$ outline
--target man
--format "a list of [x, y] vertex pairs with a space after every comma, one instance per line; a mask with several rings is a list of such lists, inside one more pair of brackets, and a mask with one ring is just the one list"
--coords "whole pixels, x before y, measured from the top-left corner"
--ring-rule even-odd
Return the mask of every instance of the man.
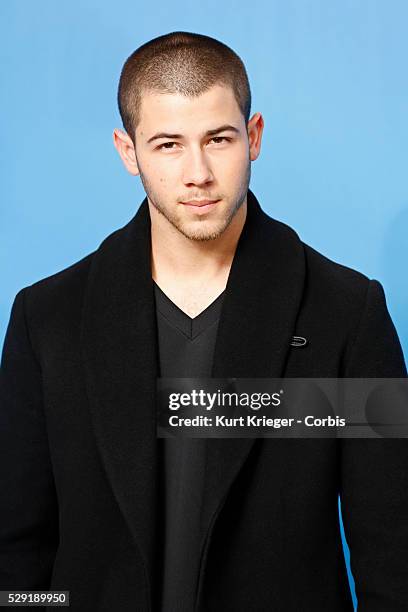
[[[406, 377], [405, 363], [380, 282], [331, 261], [301, 241], [292, 229], [266, 215], [249, 187], [251, 163], [260, 154], [263, 120], [259, 112], [250, 117], [250, 90], [244, 66], [236, 54], [220, 42], [198, 34], [174, 32], [147, 42], [128, 58], [121, 75], [118, 98], [125, 131], [114, 130], [114, 143], [127, 170], [141, 179], [147, 195], [131, 222], [106, 238], [97, 250], [68, 268], [19, 291], [14, 301], [2, 355], [1, 434], [0, 590], [69, 590], [72, 611], [306, 611], [352, 610], [338, 521], [339, 493], [360, 610], [374, 612], [402, 611], [408, 608], [407, 558], [408, 554], [408, 446], [404, 439], [158, 439], [156, 432], [155, 384], [158, 376], [265, 377]], [[292, 340], [296, 335], [308, 341], [300, 347]]]

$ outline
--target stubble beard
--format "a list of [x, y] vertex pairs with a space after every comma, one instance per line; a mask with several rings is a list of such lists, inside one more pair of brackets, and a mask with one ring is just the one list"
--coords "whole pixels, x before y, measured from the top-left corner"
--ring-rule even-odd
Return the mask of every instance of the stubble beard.
[[206, 219], [198, 217], [197, 221], [202, 222], [204, 226], [200, 231], [200, 228], [189, 229], [180, 219], [169, 210], [165, 206], [155, 194], [145, 175], [142, 171], [139, 162], [138, 164], [139, 172], [142, 184], [149, 199], [159, 214], [163, 215], [172, 226], [184, 236], [189, 239], [195, 241], [207, 241], [214, 240], [220, 237], [228, 227], [235, 215], [242, 205], [247, 194], [251, 176], [251, 162], [249, 157], [246, 170], [240, 182], [240, 188], [233, 207], [229, 210], [228, 214], [224, 219], [220, 220], [218, 226], [211, 229], [205, 228]]

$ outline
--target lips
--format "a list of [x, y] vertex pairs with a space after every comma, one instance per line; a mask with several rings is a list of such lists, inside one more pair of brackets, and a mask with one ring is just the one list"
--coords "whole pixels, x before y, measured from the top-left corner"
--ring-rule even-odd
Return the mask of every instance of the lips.
[[216, 202], [219, 200], [206, 200], [196, 201], [192, 200], [194, 201], [183, 202], [183, 204], [187, 205], [200, 207], [215, 203]]
[[190, 210], [194, 215], [202, 216], [213, 210], [221, 200], [204, 200], [196, 201], [198, 200], [193, 200], [188, 202], [182, 202], [186, 209]]

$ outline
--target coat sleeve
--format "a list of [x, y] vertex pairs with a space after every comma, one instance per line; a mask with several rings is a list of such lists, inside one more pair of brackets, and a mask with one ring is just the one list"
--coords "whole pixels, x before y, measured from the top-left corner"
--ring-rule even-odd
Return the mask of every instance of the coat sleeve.
[[[369, 439], [342, 439], [341, 444], [341, 488], [340, 493], [343, 523], [350, 552], [350, 564], [354, 579], [359, 612], [400, 612], [408, 610], [408, 439], [398, 438], [373, 438]], [[407, 372], [401, 347], [394, 325], [387, 309], [383, 288], [377, 280], [370, 280], [364, 308], [346, 367], [345, 377], [356, 378], [406, 378]]]
[[22, 289], [14, 299], [1, 357], [0, 384], [0, 590], [48, 590], [58, 542], [58, 509], [42, 402], [41, 370], [31, 347], [24, 311], [24, 302], [26, 289]]

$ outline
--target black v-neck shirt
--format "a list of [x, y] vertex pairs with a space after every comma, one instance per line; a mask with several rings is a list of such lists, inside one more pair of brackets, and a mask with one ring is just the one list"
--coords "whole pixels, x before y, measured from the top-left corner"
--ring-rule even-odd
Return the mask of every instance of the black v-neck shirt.
[[[159, 609], [163, 612], [189, 612], [193, 610], [199, 570], [200, 534], [199, 524], [205, 471], [205, 439], [195, 438], [163, 438], [158, 440], [161, 472], [160, 495], [160, 505], [162, 528], [158, 550], [161, 557], [161, 566], [159, 576], [161, 587], [161, 604]], [[154, 284], [160, 365], [159, 372], [161, 377], [210, 377], [219, 319], [225, 291], [220, 294], [207, 308], [194, 318], [190, 317], [171, 301], [155, 282]]]

